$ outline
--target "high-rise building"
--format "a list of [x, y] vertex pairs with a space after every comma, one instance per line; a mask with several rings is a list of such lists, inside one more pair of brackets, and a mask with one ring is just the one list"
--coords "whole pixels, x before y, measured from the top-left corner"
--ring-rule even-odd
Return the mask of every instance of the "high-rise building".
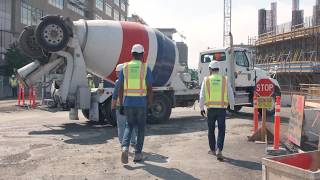
[[300, 6], [299, 1], [300, 0], [292, 0], [292, 11], [300, 10], [299, 9], [299, 4]]
[[17, 40], [20, 33], [25, 26], [38, 24], [41, 17], [50, 14], [58, 14], [65, 17], [69, 17], [73, 20], [84, 19], [96, 19], [117, 20], [126, 21], [128, 16], [128, 0], [0, 0], [0, 91], [2, 91], [1, 87], [3, 87], [3, 71], [1, 71], [5, 65], [4, 54], [9, 47], [11, 43]]
[[271, 33], [275, 34], [276, 33], [277, 19], [277, 4], [278, 3], [275, 2], [271, 3], [271, 10], [259, 9], [258, 14], [258, 35], [260, 35], [266, 33]]

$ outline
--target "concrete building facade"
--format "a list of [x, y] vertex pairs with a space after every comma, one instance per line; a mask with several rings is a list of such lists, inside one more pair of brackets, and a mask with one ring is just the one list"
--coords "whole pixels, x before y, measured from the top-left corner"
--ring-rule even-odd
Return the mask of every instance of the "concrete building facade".
[[50, 14], [58, 14], [65, 17], [69, 17], [73, 20], [84, 19], [98, 19], [115, 20], [126, 21], [128, 17], [128, 0], [0, 0], [0, 98], [8, 95], [9, 90], [8, 83], [8, 78], [4, 76], [4, 70], [5, 66], [4, 55], [6, 51], [13, 42], [17, 40], [20, 33], [25, 26], [38, 24], [41, 17]]

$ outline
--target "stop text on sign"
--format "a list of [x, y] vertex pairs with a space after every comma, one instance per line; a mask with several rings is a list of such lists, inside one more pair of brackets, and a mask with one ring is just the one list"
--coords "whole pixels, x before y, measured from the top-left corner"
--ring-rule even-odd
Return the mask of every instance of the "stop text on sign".
[[256, 91], [260, 92], [261, 91], [273, 91], [274, 87], [274, 85], [272, 84], [257, 84], [256, 89]]
[[263, 97], [268, 97], [272, 95], [274, 91], [275, 87], [275, 86], [271, 80], [269, 79], [261, 79], [257, 82], [256, 86], [255, 91], [258, 96]]

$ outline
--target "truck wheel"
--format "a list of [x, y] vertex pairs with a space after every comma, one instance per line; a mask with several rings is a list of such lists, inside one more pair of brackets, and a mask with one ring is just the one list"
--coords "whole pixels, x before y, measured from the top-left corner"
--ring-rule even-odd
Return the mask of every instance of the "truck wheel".
[[107, 122], [114, 127], [116, 127], [117, 126], [116, 117], [115, 118], [112, 114], [111, 108], [111, 104], [112, 98], [110, 98], [105, 101], [105, 102], [100, 104], [99, 109], [99, 114], [104, 117], [104, 120], [102, 120]]
[[151, 124], [156, 124], [165, 121], [169, 120], [171, 113], [172, 109], [171, 104], [169, 98], [165, 95], [156, 95], [154, 98], [152, 106], [152, 111], [151, 115], [148, 116], [147, 121], [147, 122]]
[[67, 44], [70, 38], [70, 34], [64, 22], [60, 17], [53, 16], [44, 19], [40, 22], [35, 31], [35, 36], [36, 40], [42, 49], [43, 49], [49, 52], [56, 52], [61, 50], [66, 47]]
[[82, 113], [85, 118], [89, 120], [89, 110], [87, 109], [82, 109]]
[[[105, 114], [100, 110], [102, 109], [104, 105], [101, 103], [99, 105], [99, 119], [98, 123], [100, 124], [104, 124], [106, 123], [105, 119], [106, 121], [106, 117]], [[90, 117], [90, 110], [88, 109], [82, 109], [82, 113], [85, 118], [89, 120], [91, 119], [89, 119]]]

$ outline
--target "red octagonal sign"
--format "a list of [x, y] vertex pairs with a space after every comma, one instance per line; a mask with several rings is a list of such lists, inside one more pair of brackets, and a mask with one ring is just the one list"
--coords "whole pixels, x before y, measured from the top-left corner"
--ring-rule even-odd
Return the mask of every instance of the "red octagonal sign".
[[256, 87], [256, 89], [255, 90], [258, 96], [265, 97], [271, 96], [273, 94], [275, 86], [271, 80], [269, 79], [261, 79], [257, 82]]

